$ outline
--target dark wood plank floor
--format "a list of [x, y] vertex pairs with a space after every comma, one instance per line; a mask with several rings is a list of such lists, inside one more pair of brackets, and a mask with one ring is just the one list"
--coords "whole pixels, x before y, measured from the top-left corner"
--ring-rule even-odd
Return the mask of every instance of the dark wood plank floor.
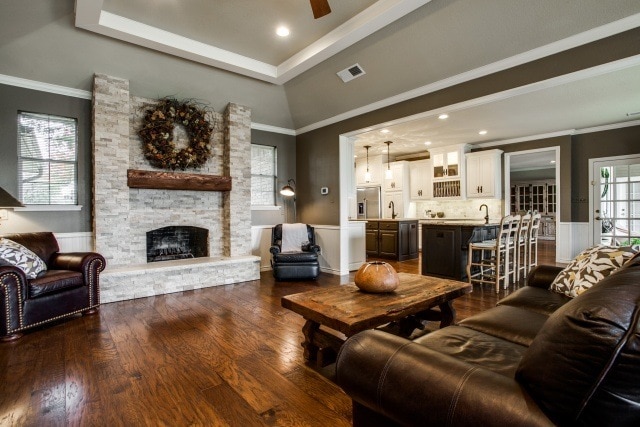
[[[268, 271], [257, 281], [101, 305], [100, 314], [75, 318], [28, 333], [18, 341], [0, 344], [0, 425], [30, 426], [67, 425], [98, 426], [172, 426], [195, 425], [262, 426], [282, 425], [299, 426], [346, 426], [351, 424], [351, 401], [327, 376], [303, 363], [301, 346], [303, 318], [279, 306], [282, 295], [348, 282], [350, 278], [324, 274], [315, 282], [275, 282]], [[512, 291], [514, 287], [496, 294], [492, 288], [475, 286], [472, 293], [455, 301], [459, 320], [494, 306], [497, 300]], [[419, 260], [391, 263], [400, 272], [419, 273]], [[553, 245], [542, 244], [540, 263], [553, 263], [554, 255]]]

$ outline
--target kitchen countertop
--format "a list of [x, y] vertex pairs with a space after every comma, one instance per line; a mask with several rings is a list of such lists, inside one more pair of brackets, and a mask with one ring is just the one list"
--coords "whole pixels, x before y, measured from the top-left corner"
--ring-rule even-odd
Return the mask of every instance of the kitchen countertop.
[[395, 222], [414, 221], [419, 221], [419, 219], [415, 218], [397, 218], [393, 219], [387, 218], [370, 218], [368, 219], [351, 219], [348, 221], [357, 221], [366, 222], [370, 221], [385, 222]]
[[450, 226], [454, 225], [467, 226], [481, 226], [485, 225], [490, 226], [496, 226], [501, 223], [490, 220], [488, 224], [486, 224], [484, 219], [476, 219], [468, 218], [464, 219], [444, 218], [435, 218], [433, 219], [423, 219], [419, 220], [419, 224], [430, 225], [446, 225]]

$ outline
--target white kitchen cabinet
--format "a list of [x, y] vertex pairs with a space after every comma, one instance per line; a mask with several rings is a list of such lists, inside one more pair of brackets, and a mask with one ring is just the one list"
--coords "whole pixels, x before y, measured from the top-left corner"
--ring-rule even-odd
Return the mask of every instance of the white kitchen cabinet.
[[464, 200], [466, 196], [465, 154], [469, 151], [469, 144], [458, 144], [450, 146], [434, 148], [429, 150], [432, 163], [432, 190], [434, 199]]
[[410, 188], [410, 200], [428, 200], [433, 197], [432, 176], [432, 163], [430, 159], [422, 160], [409, 162]]
[[501, 157], [502, 151], [495, 149], [470, 153], [466, 154], [467, 198], [502, 198], [501, 184], [502, 178]]
[[384, 191], [402, 191], [409, 188], [409, 162], [405, 161], [398, 161], [396, 162], [391, 162], [388, 167], [393, 176], [389, 179], [386, 178], [387, 164], [383, 164], [382, 169], [383, 167], [382, 173], [384, 184]]
[[463, 177], [464, 175], [464, 161], [465, 155], [469, 150], [469, 146], [466, 144], [460, 144], [451, 146], [429, 149], [432, 162], [433, 180], [450, 180]]
[[382, 158], [381, 154], [376, 156], [369, 156], [369, 171], [371, 175], [371, 180], [366, 182], [365, 177], [367, 169], [367, 158], [358, 158], [355, 163], [355, 177], [357, 186], [376, 185], [382, 185], [384, 176], [382, 162]]

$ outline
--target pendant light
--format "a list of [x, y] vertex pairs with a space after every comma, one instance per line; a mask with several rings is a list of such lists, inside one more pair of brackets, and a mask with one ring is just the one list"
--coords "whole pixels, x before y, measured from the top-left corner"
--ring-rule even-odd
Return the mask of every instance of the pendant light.
[[393, 177], [392, 170], [391, 172], [390, 165], [390, 144], [392, 144], [392, 141], [386, 141], [383, 143], [387, 144], [387, 169], [385, 172], [385, 178], [388, 179], [392, 179]]
[[369, 148], [371, 148], [371, 146], [367, 145], [363, 147], [366, 149], [366, 167], [367, 165], [365, 176], [365, 182], [367, 182], [367, 183], [371, 181], [371, 174], [369, 170], [369, 156], [368, 158], [369, 152]]

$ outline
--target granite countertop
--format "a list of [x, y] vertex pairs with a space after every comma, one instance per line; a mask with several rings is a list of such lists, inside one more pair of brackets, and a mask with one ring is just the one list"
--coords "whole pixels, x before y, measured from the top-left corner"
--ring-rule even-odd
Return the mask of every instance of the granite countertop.
[[385, 222], [393, 222], [414, 221], [419, 221], [418, 218], [397, 218], [393, 219], [387, 218], [370, 218], [366, 219], [351, 219], [348, 221], [357, 221], [366, 222], [370, 221]]
[[419, 224], [434, 225], [445, 225], [450, 226], [454, 225], [467, 226], [481, 226], [485, 225], [490, 226], [496, 226], [501, 223], [490, 219], [488, 224], [485, 224], [485, 219], [479, 219], [465, 218], [461, 219], [451, 218], [435, 218], [433, 219], [423, 219], [419, 220]]

